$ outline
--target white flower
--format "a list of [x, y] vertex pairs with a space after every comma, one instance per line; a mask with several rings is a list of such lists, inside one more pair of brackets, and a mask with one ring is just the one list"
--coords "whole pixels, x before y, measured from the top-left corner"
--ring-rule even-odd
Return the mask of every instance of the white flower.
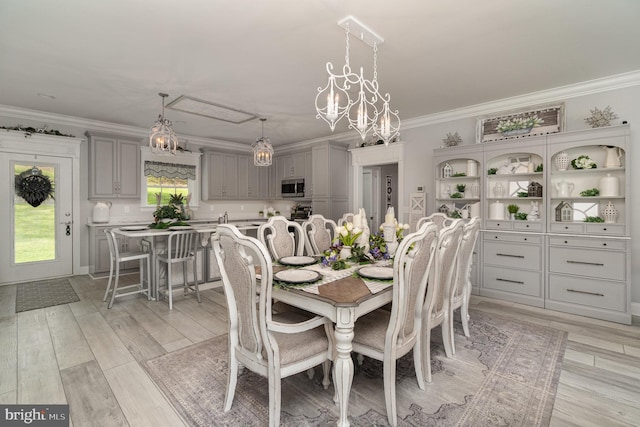
[[353, 224], [349, 222], [348, 221], [345, 225], [345, 228], [349, 231], [351, 231], [353, 228]]
[[349, 231], [345, 228], [344, 227], [340, 233], [343, 237], [346, 237], [349, 233]]
[[338, 226], [336, 229], [336, 233], [338, 234], [342, 234], [343, 230], [345, 230], [345, 227], [341, 226]]
[[354, 235], [362, 232], [362, 229], [358, 227], [354, 227], [353, 230], [352, 229]]
[[403, 229], [408, 230], [410, 228], [409, 224], [405, 223], [403, 226]]
[[384, 231], [384, 229], [383, 225], [380, 225], [379, 229], [380, 231]]

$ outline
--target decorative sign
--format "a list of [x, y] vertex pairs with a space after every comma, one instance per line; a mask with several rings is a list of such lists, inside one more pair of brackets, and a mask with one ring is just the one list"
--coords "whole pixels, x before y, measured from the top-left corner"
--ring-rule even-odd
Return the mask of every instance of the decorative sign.
[[392, 176], [387, 174], [386, 179], [386, 203], [387, 209], [392, 206], [392, 195], [393, 191], [392, 180]]
[[[536, 109], [515, 112], [502, 114], [496, 117], [482, 118], [478, 119], [477, 124], [477, 143], [489, 142], [503, 140], [508, 140], [533, 136], [537, 136], [561, 132], [564, 130], [564, 104], [545, 107], [540, 107]], [[531, 121], [535, 116], [539, 119], [539, 123], [528, 129], [525, 128], [499, 132], [498, 128], [501, 123], [505, 123], [509, 121], [512, 123]]]

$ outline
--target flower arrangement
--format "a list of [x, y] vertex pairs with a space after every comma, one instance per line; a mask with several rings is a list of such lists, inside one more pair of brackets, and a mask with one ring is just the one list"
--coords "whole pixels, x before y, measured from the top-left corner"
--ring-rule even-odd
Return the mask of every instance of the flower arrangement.
[[396, 222], [396, 234], [397, 242], [399, 242], [403, 239], [404, 235], [404, 230], [408, 230], [410, 228], [409, 224], [405, 224]]
[[340, 250], [342, 245], [338, 242], [334, 242], [330, 248], [324, 252], [321, 261], [324, 266], [332, 268], [334, 270], [340, 270], [348, 268], [347, 260], [340, 258]]
[[543, 123], [544, 121], [535, 114], [528, 117], [517, 117], [503, 121], [501, 119], [496, 128], [497, 133], [503, 133], [516, 130], [525, 129], [530, 129]]
[[590, 169], [597, 168], [597, 166], [595, 162], [586, 155], [581, 155], [577, 158], [572, 160], [571, 164], [574, 169]]
[[351, 222], [347, 222], [342, 226], [337, 227], [336, 232], [336, 237], [334, 240], [338, 241], [344, 246], [354, 247], [355, 242], [362, 233], [363, 230], [358, 227], [354, 227]]
[[386, 242], [382, 231], [379, 231], [370, 235], [369, 246], [370, 246], [369, 253], [371, 257], [375, 260], [386, 260], [390, 258], [390, 254], [388, 253], [387, 248]]

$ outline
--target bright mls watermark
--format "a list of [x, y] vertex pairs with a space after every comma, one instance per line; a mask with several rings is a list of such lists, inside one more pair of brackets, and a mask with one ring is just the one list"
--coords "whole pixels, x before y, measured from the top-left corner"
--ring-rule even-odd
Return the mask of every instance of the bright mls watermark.
[[69, 427], [69, 405], [28, 405], [0, 405], [0, 427], [19, 426], [54, 427]]

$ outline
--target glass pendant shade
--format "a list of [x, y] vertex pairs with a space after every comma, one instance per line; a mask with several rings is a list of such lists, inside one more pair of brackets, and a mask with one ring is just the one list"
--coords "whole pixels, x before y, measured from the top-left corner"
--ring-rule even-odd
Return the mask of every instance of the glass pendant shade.
[[255, 143], [251, 146], [254, 154], [254, 166], [268, 166], [272, 165], [272, 161], [274, 152], [270, 139], [268, 137], [264, 137], [264, 122], [267, 119], [261, 118], [262, 126], [262, 136], [257, 139]]
[[158, 93], [162, 98], [162, 112], [150, 130], [149, 143], [151, 151], [156, 153], [167, 152], [171, 154], [175, 154], [178, 146], [178, 140], [176, 135], [172, 128], [172, 122], [164, 117], [164, 99], [169, 95], [162, 93]]

